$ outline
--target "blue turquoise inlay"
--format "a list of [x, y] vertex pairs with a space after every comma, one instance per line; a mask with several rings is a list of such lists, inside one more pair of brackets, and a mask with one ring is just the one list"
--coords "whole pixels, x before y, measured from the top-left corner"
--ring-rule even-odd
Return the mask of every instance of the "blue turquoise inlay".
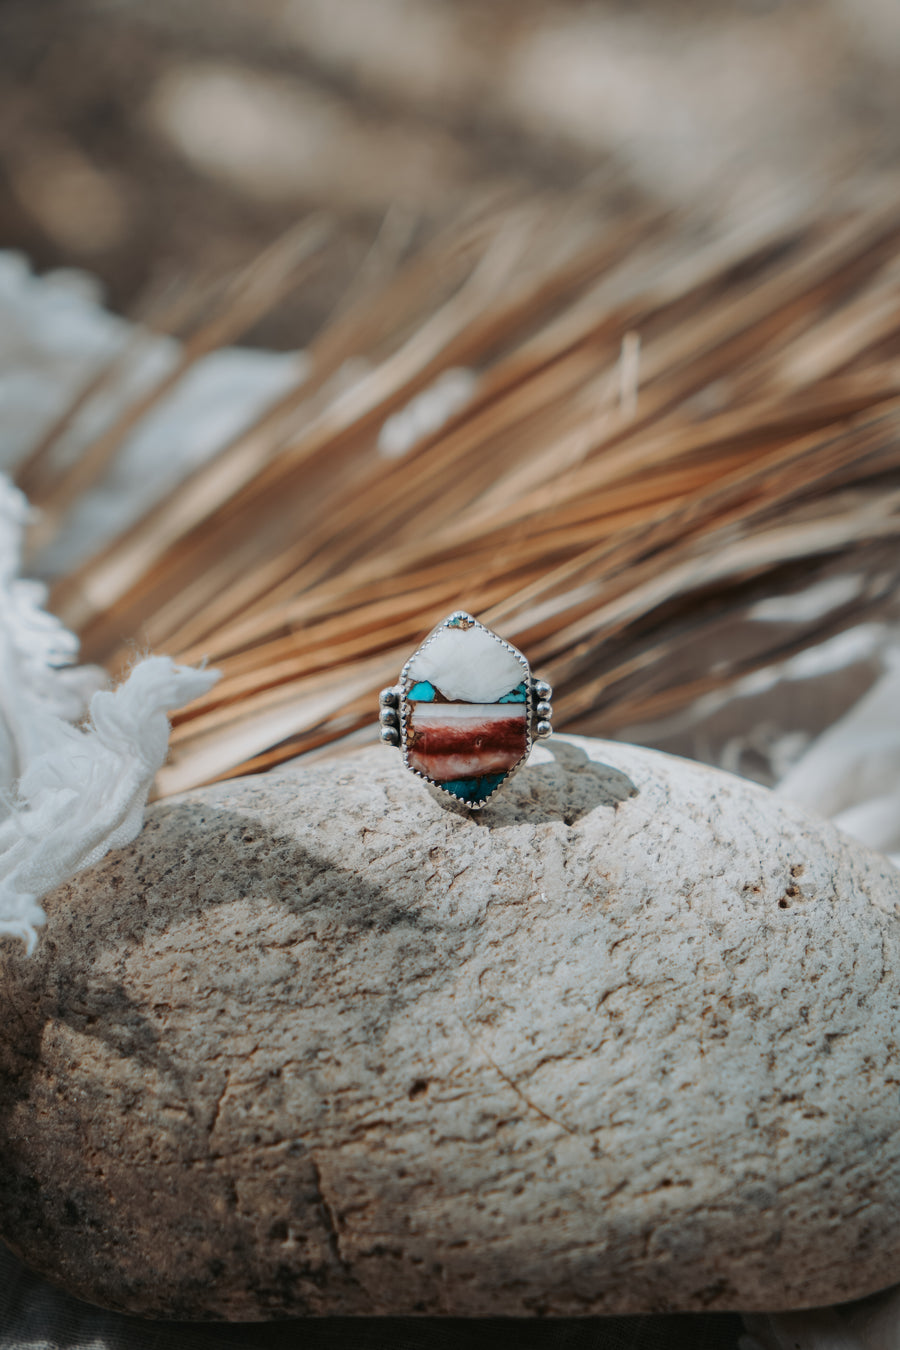
[[419, 681], [409, 691], [406, 697], [410, 700], [417, 701], [435, 701], [436, 693], [434, 686], [429, 681]]
[[507, 777], [506, 773], [447, 781], [440, 784], [441, 787], [464, 802], [480, 802], [490, 796], [503, 780]]
[[525, 702], [527, 694], [527, 682], [523, 681], [517, 687], [501, 697], [497, 702], [501, 703]]

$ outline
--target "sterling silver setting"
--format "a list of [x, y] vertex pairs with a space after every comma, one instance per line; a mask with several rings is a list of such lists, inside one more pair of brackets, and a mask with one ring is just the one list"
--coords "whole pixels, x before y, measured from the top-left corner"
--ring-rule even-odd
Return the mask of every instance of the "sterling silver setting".
[[[382, 743], [402, 750], [404, 766], [449, 798], [471, 810], [482, 809], [526, 761], [534, 741], [552, 735], [552, 688], [548, 682], [535, 678], [524, 654], [465, 611], [455, 611], [429, 634], [404, 665], [398, 683], [381, 690], [379, 718]], [[447, 630], [473, 633], [473, 650], [483, 655], [487, 650], [488, 664], [501, 664], [500, 680], [518, 671], [519, 681], [503, 694], [479, 701], [477, 694], [479, 675], [476, 669], [469, 687], [475, 690], [475, 696], [446, 695], [441, 688], [442, 677], [435, 661], [448, 644]], [[482, 764], [466, 776], [446, 777], [450, 769], [434, 769], [435, 765]], [[485, 648], [488, 638], [507, 654], [503, 657]], [[451, 743], [429, 752], [422, 747], [437, 745], [442, 735]], [[483, 720], [485, 724], [474, 727], [469, 743], [465, 742], [468, 725]], [[415, 668], [439, 671], [425, 680]], [[454, 637], [455, 651], [460, 649], [460, 640]]]

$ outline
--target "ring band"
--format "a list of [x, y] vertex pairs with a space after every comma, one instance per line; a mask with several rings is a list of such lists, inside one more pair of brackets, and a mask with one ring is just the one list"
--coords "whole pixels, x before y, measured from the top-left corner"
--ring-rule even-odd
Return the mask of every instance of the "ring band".
[[407, 661], [396, 684], [380, 693], [381, 740], [402, 750], [406, 767], [469, 809], [480, 809], [525, 762], [534, 741], [552, 734], [552, 686], [533, 677], [525, 655], [469, 614], [458, 610], [436, 627]]

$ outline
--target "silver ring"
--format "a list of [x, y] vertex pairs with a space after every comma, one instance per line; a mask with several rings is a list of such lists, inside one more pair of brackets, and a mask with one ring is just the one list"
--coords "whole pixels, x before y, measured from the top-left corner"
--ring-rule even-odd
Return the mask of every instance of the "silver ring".
[[480, 809], [527, 760], [533, 741], [552, 735], [552, 688], [546, 681], [534, 679], [525, 655], [469, 614], [458, 610], [436, 627], [404, 665], [399, 682], [380, 693], [381, 740], [402, 749], [405, 767], [469, 809]]

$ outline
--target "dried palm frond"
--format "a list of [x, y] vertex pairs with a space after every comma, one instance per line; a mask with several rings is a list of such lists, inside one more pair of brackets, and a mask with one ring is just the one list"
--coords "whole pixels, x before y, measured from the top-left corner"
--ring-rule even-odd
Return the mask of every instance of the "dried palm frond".
[[[520, 645], [556, 688], [556, 724], [606, 734], [661, 716], [886, 606], [900, 569], [900, 210], [889, 203], [839, 210], [776, 230], [716, 240], [682, 223], [656, 218], [597, 224], [546, 209], [508, 206], [466, 221], [381, 282], [360, 287], [310, 346], [311, 375], [126, 533], [56, 584], [52, 607], [82, 638], [84, 655], [117, 672], [146, 645], [186, 662], [208, 657], [224, 674], [211, 693], [175, 718], [171, 760], [158, 781], [163, 793], [273, 764], [344, 737], [375, 738], [375, 697], [425, 631], [456, 607], [465, 607]], [[837, 565], [865, 576], [857, 598], [789, 636], [767, 628], [751, 650], [719, 652], [715, 636], [724, 621], [757, 598], [829, 575]], [[463, 409], [396, 459], [379, 450], [381, 428], [445, 371], [460, 365], [475, 373], [475, 390]], [[48, 510], [42, 541], [51, 536], [80, 486], [97, 475], [132, 422], [112, 428], [55, 482], [46, 443], [22, 472]]]

